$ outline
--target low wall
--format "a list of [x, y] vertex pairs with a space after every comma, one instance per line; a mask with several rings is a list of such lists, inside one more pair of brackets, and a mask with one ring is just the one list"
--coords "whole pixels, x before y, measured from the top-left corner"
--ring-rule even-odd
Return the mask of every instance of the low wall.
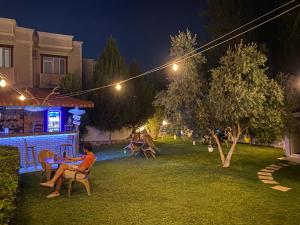
[[95, 144], [105, 144], [110, 143], [110, 140], [113, 143], [117, 142], [121, 142], [127, 139], [128, 139], [132, 132], [132, 128], [122, 128], [122, 129], [111, 132], [105, 131], [101, 131], [96, 128], [91, 126], [87, 126], [86, 128], [87, 130], [87, 134], [82, 137], [81, 140], [83, 142], [89, 142]]

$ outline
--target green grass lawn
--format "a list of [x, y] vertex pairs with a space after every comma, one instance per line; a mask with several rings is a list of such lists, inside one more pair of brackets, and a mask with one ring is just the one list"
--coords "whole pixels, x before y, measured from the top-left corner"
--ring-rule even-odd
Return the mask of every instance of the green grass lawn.
[[[265, 147], [256, 147], [245, 145], [238, 146], [232, 160], [232, 166], [228, 169], [223, 169], [220, 165], [218, 152], [208, 153], [206, 146], [193, 146], [189, 143], [180, 141], [162, 141], [158, 143], [162, 155], [157, 160], [131, 159], [127, 158], [115, 160], [98, 162], [94, 167], [91, 174], [92, 186], [92, 194], [89, 198], [80, 183], [75, 185], [70, 199], [66, 195], [66, 189], [62, 190], [61, 197], [49, 200], [44, 197], [50, 193], [50, 189], [40, 187], [38, 175], [26, 174], [21, 177], [21, 191], [18, 197], [15, 224], [25, 225], [58, 224], [80, 224], [84, 225], [105, 224], [203, 224], [241, 225], [248, 224], [277, 225], [275, 224], [300, 225], [300, 166], [293, 166], [282, 169], [274, 174], [274, 178], [282, 184], [293, 189], [285, 193], [270, 189], [271, 185], [261, 183], [257, 178], [257, 172], [269, 164], [278, 162], [277, 158], [283, 156], [283, 151], [278, 149]], [[116, 144], [113, 148], [120, 149]]]

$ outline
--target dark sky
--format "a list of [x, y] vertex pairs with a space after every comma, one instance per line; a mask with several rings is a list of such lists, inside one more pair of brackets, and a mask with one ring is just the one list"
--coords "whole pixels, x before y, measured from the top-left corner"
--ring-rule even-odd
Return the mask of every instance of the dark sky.
[[122, 53], [126, 59], [127, 63], [135, 59], [140, 63], [143, 69], [148, 69], [161, 64], [168, 60], [169, 52], [169, 35], [178, 33], [178, 30], [184, 30], [188, 27], [193, 33], [197, 33], [199, 39], [204, 39], [203, 33], [203, 22], [200, 14], [204, 7], [204, 1], [198, 0], [148, 1], [138, 0], [118, 1], [114, 0], [108, 1], [98, 0], [72, 1], [54, 0], [48, 1], [18, 0], [0, 0], [1, 10], [0, 17], [14, 18], [19, 26], [31, 28], [41, 31], [75, 35], [75, 40], [83, 41], [83, 56], [86, 58], [97, 58], [103, 49], [106, 41], [107, 37], [111, 35], [116, 38]]

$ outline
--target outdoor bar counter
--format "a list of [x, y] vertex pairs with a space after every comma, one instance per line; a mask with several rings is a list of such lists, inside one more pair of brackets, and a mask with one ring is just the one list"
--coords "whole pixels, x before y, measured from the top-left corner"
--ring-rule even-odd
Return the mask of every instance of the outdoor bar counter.
[[[74, 131], [70, 131], [66, 132], [56, 132], [50, 133], [46, 132], [34, 133], [10, 134], [6, 135], [0, 135], [0, 145], [14, 146], [18, 148], [20, 153], [20, 164], [21, 168], [26, 168], [26, 146], [34, 146], [35, 158], [38, 166], [38, 155], [40, 151], [45, 150], [49, 150], [57, 154], [57, 155], [61, 155], [64, 150], [61, 146], [66, 144], [70, 145], [68, 148], [68, 153], [73, 152], [74, 154], [78, 153], [78, 148], [79, 144], [78, 132]], [[31, 162], [33, 161], [31, 150], [27, 148], [28, 154], [28, 161]], [[29, 167], [35, 166], [31, 163], [29, 163]]]
[[81, 116], [86, 111], [78, 108], [90, 108], [94, 107], [93, 102], [85, 100], [68, 97], [58, 98], [57, 94], [48, 90], [28, 88], [23, 92], [28, 94], [25, 99], [18, 99], [18, 94], [14, 90], [6, 88], [0, 88], [0, 145], [14, 146], [18, 148], [20, 153], [20, 163], [21, 169], [28, 171], [39, 169], [38, 156], [41, 151], [48, 150], [62, 157], [64, 152], [68, 155], [73, 156], [78, 153], [79, 139], [79, 128]]

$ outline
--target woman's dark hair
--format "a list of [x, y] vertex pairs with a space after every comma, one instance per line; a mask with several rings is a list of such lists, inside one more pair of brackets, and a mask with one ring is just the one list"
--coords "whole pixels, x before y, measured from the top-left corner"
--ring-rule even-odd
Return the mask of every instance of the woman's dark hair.
[[89, 143], [85, 143], [87, 144], [84, 144], [83, 148], [91, 152], [92, 150], [92, 145]]

